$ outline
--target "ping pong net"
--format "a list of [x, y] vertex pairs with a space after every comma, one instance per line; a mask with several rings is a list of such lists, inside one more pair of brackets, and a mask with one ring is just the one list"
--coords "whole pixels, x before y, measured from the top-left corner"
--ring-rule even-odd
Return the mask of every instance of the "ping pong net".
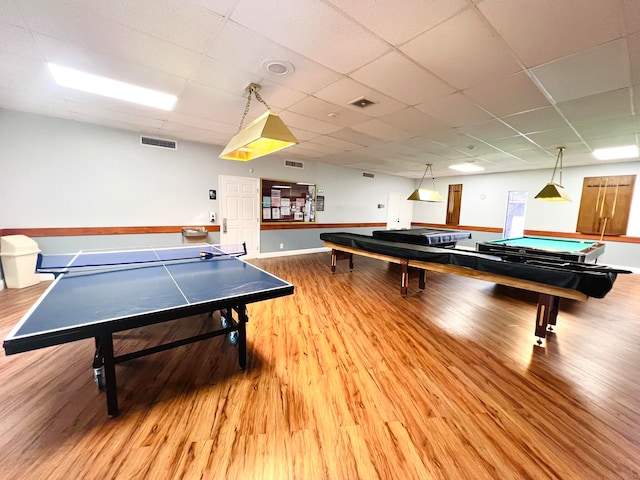
[[36, 269], [37, 273], [50, 273], [56, 275], [71, 272], [82, 272], [129, 269], [136, 268], [215, 260], [246, 255], [246, 244], [237, 245], [226, 245], [194, 244], [174, 246], [111, 250], [84, 250], [74, 254], [54, 254], [48, 255], [38, 254]]

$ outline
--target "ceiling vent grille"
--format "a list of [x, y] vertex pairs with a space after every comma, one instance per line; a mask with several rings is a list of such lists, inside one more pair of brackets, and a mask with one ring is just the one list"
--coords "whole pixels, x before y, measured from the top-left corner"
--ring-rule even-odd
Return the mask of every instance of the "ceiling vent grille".
[[376, 176], [372, 173], [363, 172], [362, 175], [364, 177], [369, 178], [373, 178]]
[[156, 138], [141, 136], [141, 144], [143, 145], [156, 147], [169, 149], [176, 150], [177, 148], [177, 141]]
[[300, 168], [300, 169], [304, 168], [304, 163], [299, 161], [289, 160], [284, 159], [284, 165], [285, 167], [296, 168]]
[[351, 105], [356, 106], [361, 108], [365, 108], [369, 106], [374, 104], [374, 102], [364, 97], [360, 97], [348, 103]]

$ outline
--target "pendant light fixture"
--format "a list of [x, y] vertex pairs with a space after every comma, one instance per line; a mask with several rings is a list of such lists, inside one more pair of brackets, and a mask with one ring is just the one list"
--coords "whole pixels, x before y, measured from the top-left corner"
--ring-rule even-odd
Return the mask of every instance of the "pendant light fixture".
[[[267, 155], [299, 143], [295, 137], [277, 114], [271, 111], [270, 107], [261, 97], [258, 92], [260, 85], [252, 83], [245, 89], [248, 93], [247, 101], [238, 131], [220, 154], [220, 158], [241, 161], [248, 161], [262, 156]], [[251, 99], [252, 95], [269, 109], [265, 113], [250, 123], [243, 129], [242, 127], [246, 116], [250, 108]]]
[[[435, 184], [435, 179], [433, 175], [432, 168], [432, 164], [427, 164], [423, 176], [417, 189], [409, 196], [407, 200], [421, 201], [430, 202], [442, 202], [443, 200], [442, 196], [437, 192]], [[433, 189], [431, 190], [421, 188], [423, 182], [428, 171], [432, 172], [431, 173]]]
[[[570, 197], [562, 185], [562, 164], [564, 147], [558, 147], [558, 154], [554, 168], [551, 180], [535, 197], [537, 199], [553, 202], [570, 202], [571, 198]], [[554, 183], [555, 175], [559, 164], [559, 178], [560, 184]]]

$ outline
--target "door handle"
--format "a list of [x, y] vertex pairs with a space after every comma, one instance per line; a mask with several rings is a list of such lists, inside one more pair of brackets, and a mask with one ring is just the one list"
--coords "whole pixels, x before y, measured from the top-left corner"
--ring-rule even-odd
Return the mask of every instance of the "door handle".
[[227, 218], [223, 218], [223, 233], [227, 234]]

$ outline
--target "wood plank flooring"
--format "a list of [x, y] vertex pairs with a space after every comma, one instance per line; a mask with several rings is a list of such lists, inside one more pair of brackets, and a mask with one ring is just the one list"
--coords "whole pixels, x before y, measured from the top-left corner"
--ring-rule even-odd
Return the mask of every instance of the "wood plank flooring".
[[[296, 285], [295, 295], [249, 306], [248, 369], [238, 370], [236, 349], [220, 337], [117, 365], [120, 417], [108, 419], [104, 395], [97, 390], [92, 377], [93, 342], [89, 340], [11, 356], [0, 353], [0, 477], [4, 479], [435, 479], [640, 479], [640, 275], [620, 276], [607, 298], [585, 302], [562, 301], [557, 326], [542, 348], [535, 345], [534, 326], [536, 303], [533, 295], [477, 280], [429, 272], [426, 292], [417, 291], [417, 279], [412, 279], [408, 298], [399, 296], [400, 268], [374, 259], [356, 257], [354, 273], [341, 261], [335, 275], [330, 274], [328, 253], [251, 261]], [[200, 317], [117, 334], [116, 347], [118, 353], [207, 330], [218, 318]], [[0, 292], [0, 335], [3, 339], [46, 287], [46, 283], [18, 290], [6, 289]]]

